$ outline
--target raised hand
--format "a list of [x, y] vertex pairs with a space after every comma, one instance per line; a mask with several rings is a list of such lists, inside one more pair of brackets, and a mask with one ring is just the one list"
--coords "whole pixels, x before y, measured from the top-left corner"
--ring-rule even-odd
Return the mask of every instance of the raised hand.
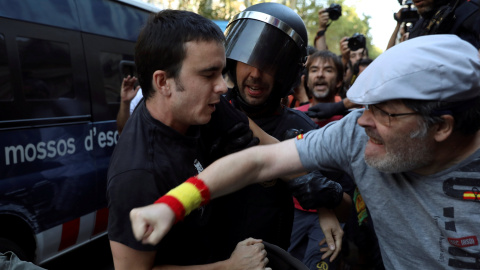
[[123, 79], [120, 92], [121, 100], [122, 101], [130, 102], [136, 95], [138, 91], [140, 88], [140, 86], [135, 87], [136, 81], [137, 83], [137, 78], [133, 76], [133, 78], [129, 74], [127, 77]]

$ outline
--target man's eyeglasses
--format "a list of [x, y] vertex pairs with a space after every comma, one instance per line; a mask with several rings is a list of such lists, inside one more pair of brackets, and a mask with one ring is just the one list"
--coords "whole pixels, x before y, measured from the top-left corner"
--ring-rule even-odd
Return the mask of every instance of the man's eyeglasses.
[[370, 111], [375, 119], [382, 124], [386, 126], [390, 126], [391, 124], [391, 118], [400, 116], [413, 115], [419, 114], [418, 112], [404, 113], [392, 114], [387, 112], [375, 105], [365, 105], [365, 109]]

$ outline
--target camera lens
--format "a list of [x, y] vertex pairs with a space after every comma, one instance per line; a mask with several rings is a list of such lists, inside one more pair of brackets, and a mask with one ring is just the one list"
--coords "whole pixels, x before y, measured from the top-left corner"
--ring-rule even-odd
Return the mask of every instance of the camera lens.
[[420, 17], [418, 13], [416, 8], [411, 8], [410, 6], [407, 8], [402, 8], [401, 11], [400, 16], [401, 22], [414, 22], [418, 21]]
[[357, 33], [356, 32], [353, 36], [348, 39], [348, 46], [351, 51], [355, 51], [361, 48], [365, 48], [366, 44], [366, 39], [364, 35]]
[[330, 20], [337, 20], [342, 14], [342, 9], [340, 5], [336, 4], [331, 4], [331, 6], [325, 10], [328, 12]]

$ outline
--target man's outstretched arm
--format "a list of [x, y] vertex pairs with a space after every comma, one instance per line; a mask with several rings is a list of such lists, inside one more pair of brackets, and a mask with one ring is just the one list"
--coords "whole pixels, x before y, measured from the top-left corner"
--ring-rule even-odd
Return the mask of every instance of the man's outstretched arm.
[[[255, 182], [261, 182], [290, 174], [298, 173], [303, 170], [294, 141], [289, 140], [275, 144], [255, 146], [247, 149], [227, 156], [216, 161], [199, 174], [197, 177], [203, 181], [208, 188], [211, 199], [233, 192]], [[145, 243], [153, 244], [158, 243], [169, 230], [175, 221], [175, 216], [169, 205], [162, 203], [152, 205], [132, 210], [130, 214], [135, 237]]]
[[[250, 184], [261, 182], [283, 176], [297, 174], [304, 171], [293, 139], [274, 144], [257, 146], [229, 155], [213, 163], [196, 177], [202, 180], [208, 188], [211, 199], [222, 196], [240, 189]], [[167, 204], [161, 203], [157, 203], [145, 207], [133, 209], [130, 214], [134, 234], [136, 238], [144, 243], [157, 244], [170, 229], [176, 221], [174, 211]], [[329, 246], [337, 247], [341, 246], [341, 239], [336, 239], [335, 234], [327, 239]], [[334, 253], [335, 256], [339, 248]]]

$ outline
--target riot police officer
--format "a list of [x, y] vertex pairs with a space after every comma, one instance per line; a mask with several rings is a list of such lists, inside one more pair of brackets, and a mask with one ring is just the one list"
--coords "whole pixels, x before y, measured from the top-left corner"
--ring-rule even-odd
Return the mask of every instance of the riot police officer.
[[[304, 132], [317, 128], [316, 124], [302, 112], [281, 105], [281, 99], [287, 96], [292, 89], [299, 84], [307, 53], [306, 49], [308, 40], [305, 24], [298, 14], [288, 7], [275, 3], [261, 3], [248, 8], [234, 17], [229, 23], [226, 29], [226, 39], [227, 75], [234, 85], [229, 91], [228, 97], [234, 106], [245, 113], [266, 132], [280, 140], [286, 139]], [[215, 204], [215, 209], [223, 214], [214, 216], [223, 218], [216, 222], [223, 246], [229, 247], [222, 256], [228, 256], [229, 251], [237, 241], [245, 236], [258, 238], [288, 250], [293, 221], [293, 208], [292, 195], [285, 182], [275, 179], [266, 182], [249, 186], [231, 195], [221, 198]], [[342, 189], [338, 184], [319, 175], [325, 182], [325, 201], [330, 201], [328, 207], [333, 207], [339, 204], [343, 195]]]

